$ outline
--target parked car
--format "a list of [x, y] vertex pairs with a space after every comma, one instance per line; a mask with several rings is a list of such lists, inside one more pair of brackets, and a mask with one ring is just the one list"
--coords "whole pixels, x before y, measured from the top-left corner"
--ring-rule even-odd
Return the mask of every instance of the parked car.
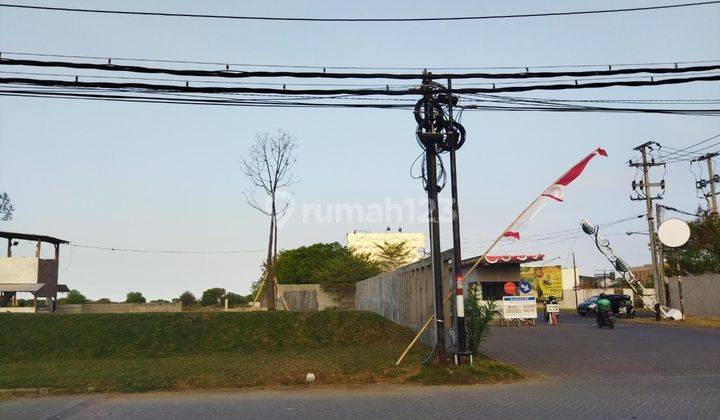
[[600, 296], [592, 296], [577, 306], [577, 313], [582, 316], [586, 316], [588, 314], [595, 314], [597, 309], [597, 301]]

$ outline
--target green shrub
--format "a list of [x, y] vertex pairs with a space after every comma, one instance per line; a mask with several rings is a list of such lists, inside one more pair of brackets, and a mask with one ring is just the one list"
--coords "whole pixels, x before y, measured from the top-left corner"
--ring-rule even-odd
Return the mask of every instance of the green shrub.
[[470, 292], [465, 301], [465, 317], [467, 344], [468, 350], [478, 354], [478, 350], [481, 344], [490, 334], [490, 323], [493, 319], [493, 315], [497, 310], [497, 305], [492, 301], [487, 301], [481, 304], [475, 293]]
[[88, 302], [88, 299], [76, 289], [71, 289], [67, 294], [65, 298], [59, 300], [59, 303], [64, 304], [84, 304]]

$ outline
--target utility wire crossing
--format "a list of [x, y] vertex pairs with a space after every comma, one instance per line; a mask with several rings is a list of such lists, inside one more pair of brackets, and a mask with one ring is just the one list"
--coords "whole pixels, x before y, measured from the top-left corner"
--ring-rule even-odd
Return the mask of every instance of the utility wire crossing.
[[[62, 61], [20, 60], [0, 57], [0, 66], [60, 67], [85, 70], [99, 70], [114, 74], [121, 72], [152, 74], [168, 74], [195, 78], [182, 84], [144, 83], [122, 79], [124, 75], [117, 76], [123, 81], [88, 81], [92, 76], [78, 75], [72, 80], [20, 77], [0, 78], [0, 96], [10, 96], [136, 102], [232, 106], [385, 108], [412, 109], [410, 104], [377, 102], [381, 98], [424, 95], [430, 91], [441, 92], [436, 83], [395, 87], [390, 86], [370, 88], [363, 87], [288, 89], [283, 83], [282, 87], [268, 87], [202, 85], [207, 81], [199, 78], [244, 79], [253, 78], [282, 78], [381, 79], [406, 80], [438, 78], [455, 79], [484, 79], [492, 87], [458, 87], [452, 91], [457, 95], [481, 95], [469, 100], [463, 96], [464, 104], [457, 109], [490, 110], [576, 112], [635, 112], [689, 115], [719, 115], [720, 109], [688, 109], [607, 107], [566, 104], [541, 99], [502, 97], [483, 94], [545, 90], [568, 90], [591, 89], [619, 86], [629, 87], [670, 85], [704, 81], [720, 81], [720, 64], [683, 67], [676, 65], [669, 67], [647, 67], [599, 70], [523, 72], [507, 73], [471, 72], [431, 74], [426, 72], [404, 73], [370, 72], [251, 71], [219, 70], [175, 69], [112, 64], [111, 59], [106, 63]], [[527, 84], [496, 86], [490, 81], [520, 79]], [[621, 80], [598, 77], [641, 75], [643, 79]], [[259, 95], [255, 98], [232, 98], [216, 96], [221, 95]], [[565, 76], [577, 77], [571, 81], [545, 80]], [[487, 105], [486, 102], [501, 102], [509, 106]], [[305, 100], [285, 101], [281, 96]], [[359, 103], [363, 96], [374, 102]], [[298, 95], [315, 96], [317, 98], [297, 98]], [[313, 101], [324, 98], [330, 101], [322, 103]], [[260, 98], [274, 94], [276, 98]], [[589, 76], [598, 81], [588, 82]], [[201, 97], [197, 94], [215, 95]]]
[[182, 250], [161, 250], [137, 249], [114, 247], [93, 246], [70, 243], [69, 245], [76, 248], [80, 248], [106, 251], [130, 253], [142, 253], [165, 254], [231, 254], [254, 253], [260, 253], [267, 252], [267, 250], [199, 250], [184, 251]]
[[553, 71], [529, 71], [509, 73], [487, 72], [452, 73], [429, 73], [423, 72], [401, 73], [375, 72], [338, 72], [316, 71], [243, 71], [230, 70], [228, 65], [222, 70], [175, 69], [141, 66], [113, 64], [110, 58], [107, 63], [93, 63], [66, 61], [52, 61], [0, 58], [0, 65], [13, 66], [51, 67], [101, 70], [115, 72], [128, 72], [150, 74], [167, 74], [181, 76], [231, 78], [248, 78], [255, 77], [276, 78], [280, 77], [299, 78], [350, 79], [371, 79], [414, 80], [431, 79], [435, 80], [484, 79], [495, 80], [570, 77], [609, 76], [626, 75], [642, 73], [655, 74], [674, 74], [720, 70], [720, 64], [697, 65], [682, 67], [674, 64], [668, 67], [645, 67], [614, 69], [610, 65], [607, 70]]
[[247, 16], [239, 15], [210, 14], [127, 10], [59, 7], [0, 3], [0, 7], [9, 8], [42, 11], [84, 13], [101, 14], [182, 18], [201, 18], [258, 21], [305, 22], [364, 22], [387, 23], [412, 22], [463, 21], [489, 20], [570, 16], [652, 11], [659, 10], [714, 5], [720, 3], [720, 1], [706, 1], [702, 2], [683, 3], [653, 6], [606, 9], [529, 13], [524, 13], [489, 15], [436, 17], [409, 17], [377, 18], [327, 17], [329, 18], [310, 17]]
[[248, 67], [283, 68], [357, 70], [410, 70], [419, 71], [426, 70], [430, 71], [441, 70], [517, 70], [567, 68], [608, 68], [650, 66], [675, 66], [693, 64], [708, 64], [720, 62], [720, 60], [702, 60], [659, 62], [651, 62], [583, 64], [569, 64], [506, 66], [490, 66], [486, 67], [468, 66], [436, 67], [419, 66], [413, 67], [365, 66], [310, 65], [286, 64], [279, 64], [239, 63], [231, 61], [210, 61], [128, 57], [114, 57], [89, 55], [41, 53], [22, 51], [0, 51], [0, 55], [7, 56], [13, 55], [17, 56], [59, 58], [68, 59], [84, 59], [116, 62], [120, 61], [135, 62], [145, 62], [217, 66]]

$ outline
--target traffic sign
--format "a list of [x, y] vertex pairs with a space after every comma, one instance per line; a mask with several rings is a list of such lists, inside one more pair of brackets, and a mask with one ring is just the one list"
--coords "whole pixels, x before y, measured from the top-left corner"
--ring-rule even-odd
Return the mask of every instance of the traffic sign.
[[519, 291], [525, 294], [529, 293], [532, 289], [532, 287], [530, 283], [526, 281], [521, 281], [519, 285]]
[[516, 291], [516, 287], [515, 283], [507, 281], [504, 285], [504, 292], [508, 295], [515, 295]]

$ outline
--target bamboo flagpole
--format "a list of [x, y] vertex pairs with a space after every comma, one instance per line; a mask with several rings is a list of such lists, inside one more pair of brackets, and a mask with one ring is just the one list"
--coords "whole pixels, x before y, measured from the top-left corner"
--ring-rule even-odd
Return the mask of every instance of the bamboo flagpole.
[[262, 279], [257, 291], [255, 295], [252, 303], [252, 307], [254, 308], [257, 302], [259, 297], [262, 292], [265, 285], [266, 279], [267, 276], [263, 276], [263, 279]]
[[[532, 209], [545, 198], [553, 199], [562, 202], [562, 193], [565, 187], [578, 177], [583, 171], [588, 162], [595, 156], [607, 156], [607, 153], [602, 148], [598, 148], [584, 158], [568, 170], [559, 178], [552, 183], [525, 208], [499, 235], [462, 277], [461, 282], [464, 282], [468, 275], [474, 272], [487, 256], [509, 231]], [[395, 365], [399, 365], [412, 347], [429, 326], [435, 316], [432, 314], [397, 360]], [[443, 304], [453, 295], [451, 291], [444, 299]], [[519, 235], [515, 233], [518, 239]]]

